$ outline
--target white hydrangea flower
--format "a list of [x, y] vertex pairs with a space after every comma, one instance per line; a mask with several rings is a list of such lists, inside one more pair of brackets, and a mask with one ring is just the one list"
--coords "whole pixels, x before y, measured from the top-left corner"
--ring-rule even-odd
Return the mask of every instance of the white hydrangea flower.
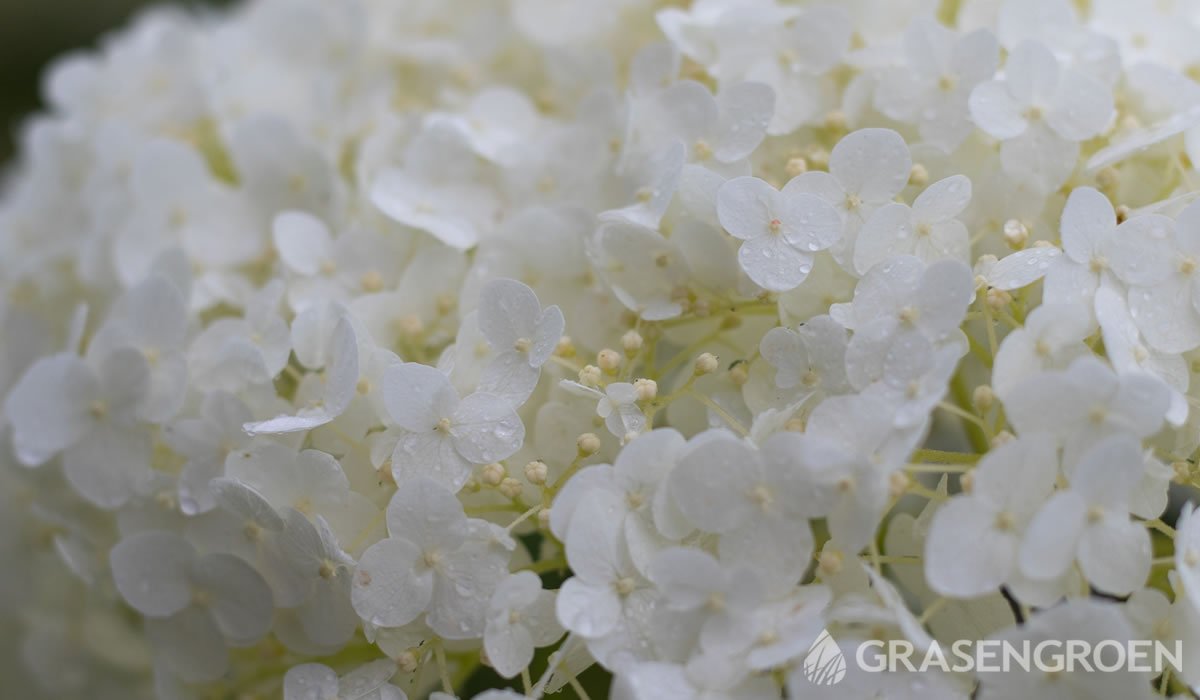
[[849, 270], [853, 269], [852, 259], [859, 230], [874, 210], [890, 201], [903, 190], [911, 174], [912, 160], [909, 150], [902, 137], [891, 129], [869, 128], [855, 131], [838, 141], [829, 156], [829, 172], [811, 171], [802, 174], [787, 185], [790, 190], [818, 195], [841, 213], [843, 220], [842, 240], [834, 247], [833, 252], [841, 264]]
[[513, 280], [496, 280], [484, 286], [481, 291], [478, 321], [481, 331], [495, 354], [480, 376], [479, 390], [511, 398], [515, 405], [523, 404], [536, 386], [541, 367], [548, 361], [564, 331], [565, 324], [561, 310], [555, 305], [543, 310], [535, 293], [528, 286]]
[[318, 663], [311, 663], [294, 666], [285, 673], [283, 691], [285, 700], [407, 700], [407, 695], [400, 689], [388, 682], [396, 672], [396, 663], [385, 659], [368, 663], [340, 677], [330, 668]]
[[388, 537], [374, 544], [363, 553], [355, 570], [352, 594], [353, 608], [366, 620], [379, 627], [398, 627], [409, 624], [423, 614], [429, 627], [449, 639], [477, 638], [484, 629], [486, 608], [491, 595], [505, 573], [508, 554], [485, 523], [467, 518], [460, 503], [441, 485], [427, 478], [419, 478], [407, 482], [395, 493], [387, 508]]
[[694, 437], [670, 474], [668, 485], [670, 495], [682, 515], [698, 529], [720, 535], [720, 550], [726, 562], [745, 562], [761, 571], [770, 586], [777, 576], [783, 580], [802, 571], [812, 552], [812, 533], [806, 518], [820, 516], [807, 510], [819, 497], [811, 498], [804, 492], [813, 485], [794, 469], [798, 448], [791, 443], [797, 436], [780, 433], [767, 440], [760, 451], [723, 431], [714, 431]]
[[992, 592], [1011, 579], [1016, 571], [1017, 555], [1025, 531], [1038, 508], [1051, 493], [1058, 470], [1053, 439], [1047, 434], [1031, 433], [1004, 445], [987, 455], [973, 472], [971, 492], [950, 499], [934, 513], [925, 544], [925, 573], [930, 587], [940, 594], [958, 597], [973, 597]]
[[110, 553], [110, 562], [116, 586], [125, 601], [146, 617], [147, 633], [174, 672], [189, 682], [216, 680], [228, 667], [227, 644], [246, 645], [262, 637], [270, 629], [273, 610], [271, 592], [259, 574], [241, 559], [224, 553], [199, 555], [185, 539], [171, 533], [150, 531], [124, 538]]
[[741, 177], [726, 182], [717, 193], [717, 210], [721, 225], [732, 235], [743, 241], [737, 253], [741, 267], [755, 283], [770, 291], [787, 291], [801, 284], [812, 269], [813, 254], [837, 243], [841, 230], [841, 222], [834, 209], [816, 196], [785, 187], [783, 191], [778, 191], [763, 180], [751, 177]]
[[508, 401], [500, 396], [484, 392], [476, 392], [460, 399], [446, 375], [434, 368], [414, 363], [406, 363], [390, 367], [384, 377], [384, 399], [390, 417], [402, 431], [392, 456], [392, 468], [398, 483], [412, 478], [431, 477], [457, 490], [466, 480], [474, 465], [489, 463], [509, 457], [520, 448], [525, 436], [524, 425]]
[[1117, 376], [1110, 367], [1091, 355], [1085, 355], [1073, 361], [1066, 370], [1033, 374], [1012, 389], [1004, 403], [1018, 433], [1050, 432], [1066, 447], [1065, 465], [1073, 465], [1077, 457], [1089, 446], [1115, 432], [1125, 432], [1141, 439], [1159, 431], [1169, 407], [1170, 397], [1168, 388], [1158, 379], [1140, 373]]
[[1113, 104], [1110, 90], [1082, 71], [1062, 66], [1052, 51], [1039, 41], [1022, 41], [1013, 49], [1005, 65], [1004, 78], [981, 83], [972, 92], [969, 102], [972, 119], [988, 134], [1003, 141], [1001, 159], [1006, 171], [1015, 176], [1030, 178], [1046, 191], [1060, 185], [1069, 175], [1078, 156], [1079, 143], [1100, 133], [1112, 118]]
[[966, 176], [956, 175], [932, 184], [914, 201], [912, 207], [896, 203], [885, 205], [871, 214], [862, 227], [854, 251], [854, 268], [861, 276], [878, 263], [900, 255], [914, 255], [928, 264], [946, 258], [968, 263], [969, 237], [965, 225], [955, 218], [967, 207], [971, 197], [971, 182]]
[[73, 354], [61, 353], [40, 359], [30, 367], [6, 397], [5, 411], [12, 426], [14, 451], [21, 462], [34, 467], [61, 453], [64, 473], [74, 488], [89, 501], [106, 508], [115, 508], [124, 504], [132, 494], [134, 482], [149, 471], [151, 455], [150, 439], [139, 416], [150, 390], [149, 368], [141, 352], [126, 347], [109, 353], [99, 367], [94, 368]]
[[528, 667], [533, 658], [535, 648], [547, 646], [558, 640], [564, 633], [555, 616], [555, 596], [553, 592], [542, 590], [540, 580], [531, 571], [521, 571], [510, 576], [498, 585], [490, 600], [483, 638], [484, 649], [493, 668], [504, 677], [511, 678]]
[[1078, 560], [1082, 572], [1097, 589], [1117, 595], [1126, 595], [1142, 585], [1149, 571], [1151, 554], [1149, 531], [1139, 523], [1130, 520], [1128, 494], [1142, 477], [1143, 459], [1138, 443], [1130, 436], [1117, 433], [1099, 441], [1081, 456], [1071, 475], [1069, 489], [1057, 493], [1047, 501], [1029, 523], [1019, 550], [1019, 563], [1021, 572], [1033, 579], [1047, 580], [1061, 577], [1074, 560]]
[[968, 137], [974, 128], [968, 108], [968, 98], [976, 85], [993, 77], [996, 69], [999, 49], [994, 35], [988, 29], [979, 29], [960, 35], [929, 17], [917, 17], [904, 33], [904, 65], [890, 68], [882, 75], [874, 96], [874, 104], [881, 112], [890, 117], [916, 124], [922, 140], [935, 144], [945, 151], [953, 151]]

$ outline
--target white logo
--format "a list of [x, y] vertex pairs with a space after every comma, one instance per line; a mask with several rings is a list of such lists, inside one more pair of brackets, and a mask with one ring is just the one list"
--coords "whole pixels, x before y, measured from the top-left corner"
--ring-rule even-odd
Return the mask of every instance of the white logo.
[[846, 674], [846, 660], [839, 646], [827, 630], [823, 629], [808, 651], [803, 662], [803, 671], [806, 678], [813, 684], [830, 686], [841, 682]]

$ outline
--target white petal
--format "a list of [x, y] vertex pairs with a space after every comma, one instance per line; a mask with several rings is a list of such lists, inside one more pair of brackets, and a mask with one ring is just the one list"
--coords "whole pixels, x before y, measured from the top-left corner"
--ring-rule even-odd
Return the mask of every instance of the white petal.
[[1078, 543], [1086, 525], [1087, 505], [1079, 495], [1070, 491], [1061, 491], [1045, 502], [1026, 530], [1019, 552], [1019, 565], [1022, 573], [1036, 580], [1056, 579], [1067, 572], [1074, 560]]
[[1068, 198], [1063, 210], [1060, 228], [1064, 251], [1076, 262], [1088, 264], [1104, 240], [1111, 236], [1116, 226], [1116, 215], [1111, 203], [1107, 197], [1094, 188], [1082, 187], [1073, 190]]
[[507, 458], [517, 451], [523, 443], [525, 434], [524, 426], [520, 418], [509, 403], [499, 396], [478, 392], [464, 398], [455, 412], [450, 430], [456, 449], [467, 460], [476, 464], [485, 464]]
[[1053, 261], [1061, 255], [1062, 251], [1052, 246], [1035, 246], [1008, 255], [1001, 259], [993, 266], [988, 274], [988, 281], [991, 286], [1005, 291], [1025, 287], [1046, 275]]
[[770, 184], [758, 178], [746, 176], [727, 181], [718, 191], [717, 207], [720, 224], [732, 235], [743, 240], [749, 240], [770, 234], [770, 223], [778, 217], [780, 194]]
[[270, 629], [274, 612], [271, 591], [259, 573], [243, 560], [230, 554], [212, 553], [195, 560], [192, 575], [192, 583], [196, 590], [207, 595], [210, 600], [209, 609], [225, 637], [238, 644], [247, 644], [257, 641]]
[[292, 271], [305, 276], [312, 276], [320, 273], [322, 264], [331, 260], [333, 240], [324, 222], [309, 213], [301, 211], [283, 211], [276, 216], [272, 225], [273, 242], [283, 261]]
[[1177, 264], [1174, 240], [1174, 221], [1165, 216], [1152, 214], [1132, 217], [1118, 226], [1103, 250], [1112, 269], [1123, 282], [1132, 285], [1150, 286], [1160, 284], [1175, 272]]
[[1113, 116], [1113, 101], [1111, 91], [1096, 80], [1078, 71], [1069, 70], [1064, 72], [1059, 83], [1054, 105], [1047, 117], [1048, 124], [1062, 137], [1074, 141], [1083, 141], [1101, 133]]
[[91, 422], [89, 411], [91, 404], [99, 395], [99, 383], [85, 363], [74, 355], [60, 354], [40, 359], [31, 366], [12, 389], [5, 400], [5, 414], [13, 428], [13, 440], [18, 458], [28, 466], [38, 465], [82, 438], [90, 428]]
[[864, 274], [878, 263], [897, 255], [913, 255], [916, 239], [916, 232], [913, 219], [913, 212], [908, 206], [898, 203], [889, 203], [874, 211], [863, 225], [855, 242], [854, 257], [854, 266], [860, 275]]
[[649, 568], [649, 578], [660, 590], [666, 598], [668, 605], [676, 609], [691, 610], [706, 604], [714, 593], [721, 593], [724, 582], [724, 573], [721, 566], [713, 556], [704, 551], [688, 547], [673, 547], [658, 553], [651, 561]]
[[744, 241], [738, 251], [738, 259], [742, 268], [755, 283], [767, 290], [779, 292], [791, 290], [800, 285], [807, 277], [812, 268], [813, 262], [811, 255], [800, 251], [791, 245], [781, 236], [764, 235], [753, 239]]
[[972, 196], [972, 187], [970, 179], [962, 175], [955, 175], [933, 183], [921, 193], [913, 203], [913, 210], [922, 221], [937, 222], [948, 220], [956, 216], [966, 208]]
[[534, 646], [528, 630], [520, 624], [496, 624], [489, 622], [484, 635], [484, 649], [491, 664], [498, 674], [506, 678], [513, 678], [529, 665], [533, 658]]
[[969, 100], [969, 106], [972, 118], [979, 127], [994, 138], [1009, 139], [1021, 134], [1027, 127], [1027, 121], [1021, 113], [1021, 106], [1016, 102], [1003, 82], [994, 80], [979, 84], [972, 91]]
[[732, 85], [720, 91], [716, 97], [719, 110], [719, 116], [716, 127], [718, 138], [714, 145], [713, 156], [721, 162], [732, 162], [749, 156], [762, 141], [774, 110], [775, 94], [773, 89], [761, 83], [745, 82]]
[[668, 485], [672, 496], [682, 512], [694, 525], [708, 532], [719, 533], [731, 531], [752, 516], [750, 501], [743, 496], [756, 483], [759, 455], [740, 441], [731, 437], [714, 437], [690, 448], [671, 473]]
[[466, 535], [467, 523], [461, 502], [443, 486], [428, 478], [418, 477], [400, 486], [390, 501], [386, 512], [388, 529], [393, 537], [401, 537], [425, 550], [441, 549], [452, 550], [460, 546]]
[[558, 618], [566, 629], [586, 638], [596, 638], [604, 636], [613, 630], [619, 622], [621, 611], [621, 603], [615, 590], [605, 587], [593, 586], [580, 582], [578, 578], [571, 578], [564, 582], [559, 592], [556, 604]]
[[957, 497], [951, 499], [935, 512], [925, 544], [925, 573], [930, 587], [938, 594], [957, 597], [973, 597], [996, 591], [1009, 577], [1015, 565], [1017, 541], [1013, 535], [996, 527], [998, 514], [980, 504], [971, 497]]
[[228, 652], [220, 631], [212, 617], [205, 609], [199, 606], [190, 606], [168, 618], [150, 618], [145, 621], [146, 635], [155, 652], [162, 655], [171, 669], [186, 683], [199, 683], [215, 681], [225, 673], [229, 665]]
[[438, 431], [422, 433], [403, 433], [397, 442], [392, 454], [392, 473], [398, 485], [417, 477], [430, 478], [456, 493], [471, 475], [472, 464], [459, 453], [451, 437]]
[[284, 700], [336, 700], [338, 693], [338, 678], [336, 673], [328, 667], [317, 663], [310, 663], [294, 666], [288, 670], [284, 677]]
[[497, 279], [486, 284], [481, 291], [478, 320], [480, 330], [495, 350], [502, 351], [512, 349], [518, 340], [532, 341], [541, 309], [537, 296], [527, 285], [510, 279]]
[[1097, 524], [1091, 525], [1084, 530], [1080, 543], [1079, 560], [1083, 573], [1096, 588], [1106, 593], [1121, 596], [1129, 594], [1143, 585], [1150, 571], [1152, 552], [1149, 531], [1140, 523], [1131, 521], [1123, 515], [1114, 513]]
[[148, 434], [141, 429], [128, 429], [106, 422], [99, 425], [89, 433], [87, 438], [68, 449], [62, 457], [64, 475], [73, 488], [88, 501], [101, 508], [114, 509], [124, 505], [133, 494], [137, 481], [149, 472], [152, 446]]
[[366, 622], [383, 627], [400, 627], [416, 619], [427, 607], [432, 596], [432, 578], [428, 575], [415, 575], [414, 567], [421, 553], [412, 543], [392, 538], [380, 541], [370, 547], [363, 553], [354, 575], [352, 591], [352, 603], [355, 610]]
[[124, 599], [139, 612], [151, 617], [165, 617], [178, 612], [191, 603], [191, 585], [188, 578], [190, 566], [195, 553], [191, 545], [179, 535], [161, 531], [145, 531], [122, 539], [111, 551], [109, 557], [114, 583]]
[[415, 363], [404, 363], [389, 367], [384, 376], [384, 401], [390, 416], [401, 428], [416, 432], [428, 432], [436, 427], [440, 419], [448, 417], [459, 401], [450, 382], [444, 373], [435, 368]]
[[911, 156], [903, 138], [896, 132], [890, 129], [868, 128], [850, 133], [836, 144], [830, 155], [829, 171], [848, 192], [859, 195], [865, 202], [880, 203], [889, 200], [903, 189], [908, 181], [912, 165]]

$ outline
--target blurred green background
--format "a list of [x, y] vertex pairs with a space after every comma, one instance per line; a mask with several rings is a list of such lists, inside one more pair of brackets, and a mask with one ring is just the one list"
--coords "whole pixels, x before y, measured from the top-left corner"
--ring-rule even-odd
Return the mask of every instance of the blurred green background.
[[[58, 55], [75, 48], [94, 46], [98, 37], [107, 31], [121, 26], [140, 8], [154, 4], [145, 0], [0, 0], [0, 162], [8, 161], [12, 153], [13, 139], [22, 119], [40, 106], [39, 85], [43, 68]], [[221, 0], [189, 1], [185, 5], [229, 4]]]

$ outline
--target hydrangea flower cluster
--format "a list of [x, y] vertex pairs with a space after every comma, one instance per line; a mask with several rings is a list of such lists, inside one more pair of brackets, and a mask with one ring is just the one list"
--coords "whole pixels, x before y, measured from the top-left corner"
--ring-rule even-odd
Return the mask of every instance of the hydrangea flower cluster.
[[[4, 684], [21, 697], [329, 700], [479, 697], [487, 700], [610, 691], [612, 698], [1149, 698], [1200, 686], [1200, 519], [1186, 503], [1200, 467], [1200, 9], [1192, 2], [1029, 0], [691, 0], [251, 0], [225, 13], [153, 10], [93, 51], [65, 57], [45, 77], [46, 113], [29, 121], [0, 205], [0, 622]], [[812, 683], [802, 661], [819, 639], [851, 649], [861, 641], [1062, 638], [1184, 640], [1187, 662], [1158, 675], [854, 673], [837, 687]]]

